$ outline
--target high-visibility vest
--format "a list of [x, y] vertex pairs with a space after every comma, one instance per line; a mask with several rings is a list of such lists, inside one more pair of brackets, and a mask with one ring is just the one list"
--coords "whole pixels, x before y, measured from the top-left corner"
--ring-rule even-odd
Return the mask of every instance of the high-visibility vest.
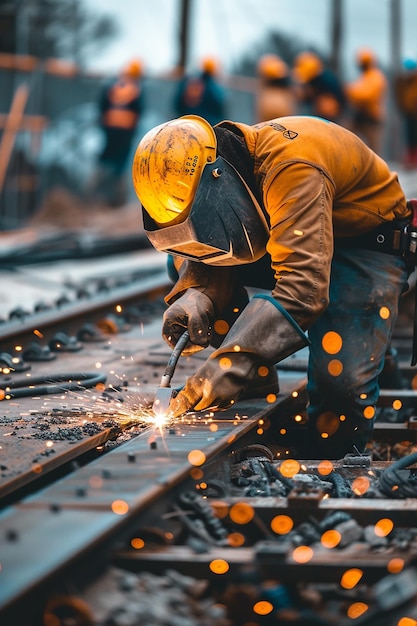
[[107, 93], [108, 107], [103, 113], [102, 119], [103, 125], [110, 127], [128, 129], [134, 129], [137, 123], [139, 114], [135, 103], [140, 96], [141, 90], [140, 85], [129, 81], [119, 80], [109, 88]]

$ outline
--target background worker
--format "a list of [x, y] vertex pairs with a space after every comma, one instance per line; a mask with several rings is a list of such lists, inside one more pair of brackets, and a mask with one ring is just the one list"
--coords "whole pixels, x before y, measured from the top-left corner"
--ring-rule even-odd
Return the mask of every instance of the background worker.
[[403, 61], [403, 71], [396, 76], [395, 81], [395, 93], [396, 103], [404, 126], [403, 130], [405, 147], [404, 166], [411, 168], [417, 168], [417, 60], [408, 58]]
[[292, 72], [296, 87], [299, 104], [299, 112], [320, 117], [339, 123], [343, 123], [343, 117], [345, 112], [346, 100], [342, 84], [338, 77], [328, 68], [324, 64], [322, 60], [316, 53], [309, 51], [305, 51], [298, 54], [294, 61]]
[[[378, 380], [397, 315], [400, 296], [406, 287], [410, 269], [402, 250], [395, 248], [396, 234], [410, 222], [411, 210], [397, 179], [397, 175], [351, 131], [318, 118], [299, 116], [280, 118], [253, 126], [225, 120], [213, 129], [204, 119], [185, 117], [154, 127], [139, 143], [133, 162], [133, 184], [142, 205], [145, 229], [153, 246], [172, 255], [178, 278], [167, 298], [162, 333], [172, 347], [186, 327], [190, 330], [190, 353], [212, 344], [216, 348], [170, 403], [173, 417], [192, 409], [225, 408], [249, 394], [277, 393], [276, 363], [309, 344], [308, 385], [308, 447], [301, 452], [302, 458], [339, 458], [348, 453], [362, 452], [371, 436], [379, 390]], [[268, 290], [255, 295], [246, 305], [242, 296], [244, 286]]]
[[274, 54], [265, 54], [259, 60], [257, 68], [260, 84], [257, 92], [256, 111], [255, 117], [258, 122], [264, 121], [284, 116], [293, 115], [297, 112], [297, 101], [290, 74], [290, 70], [288, 64], [278, 56]]
[[219, 73], [219, 66], [217, 60], [213, 57], [205, 57], [201, 62], [201, 66], [199, 71], [195, 73], [186, 74], [180, 81], [174, 97], [173, 108], [176, 116], [180, 116], [188, 114], [200, 115], [212, 124], [215, 124], [226, 117], [226, 93], [218, 77]]
[[376, 57], [372, 50], [366, 48], [358, 50], [356, 57], [356, 64], [360, 72], [359, 78], [345, 85], [345, 92], [352, 114], [352, 122], [350, 129], [363, 139], [368, 146], [378, 154], [382, 154], [382, 147], [386, 108], [386, 101], [388, 89], [388, 82], [383, 72], [378, 66]]
[[143, 68], [141, 61], [134, 59], [121, 72], [119, 76], [103, 88], [98, 105], [99, 111], [99, 125], [103, 135], [103, 147], [98, 156], [98, 168], [93, 185], [94, 189], [94, 195], [102, 198], [114, 207], [125, 203], [127, 199], [127, 173], [129, 161], [140, 118], [144, 109], [144, 99], [142, 81]]

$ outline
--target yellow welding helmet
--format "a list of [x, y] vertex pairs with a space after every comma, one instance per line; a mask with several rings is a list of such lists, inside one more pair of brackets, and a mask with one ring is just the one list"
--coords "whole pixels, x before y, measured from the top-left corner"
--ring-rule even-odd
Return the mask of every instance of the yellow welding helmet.
[[195, 115], [187, 115], [164, 123], [150, 130], [140, 141], [134, 156], [132, 170], [133, 186], [142, 205], [158, 226], [162, 226], [183, 221], [189, 213], [205, 165], [215, 161], [217, 142], [213, 127], [204, 119]]
[[225, 158], [217, 154], [217, 139], [212, 125], [198, 116], [188, 115], [165, 123], [148, 132], [139, 143], [133, 160], [132, 173], [134, 187], [141, 204], [144, 229], [149, 241], [157, 250], [207, 264], [218, 265], [233, 265], [253, 262], [265, 255], [269, 229], [265, 214], [253, 192], [237, 169]]

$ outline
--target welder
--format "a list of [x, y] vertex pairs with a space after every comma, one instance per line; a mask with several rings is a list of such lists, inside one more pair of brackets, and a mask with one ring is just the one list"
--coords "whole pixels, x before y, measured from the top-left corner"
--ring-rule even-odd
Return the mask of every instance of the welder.
[[411, 202], [406, 199], [395, 172], [356, 135], [331, 121], [307, 116], [283, 117], [253, 125], [225, 120], [213, 127], [199, 116], [186, 116], [163, 123], [149, 131], [140, 141], [133, 160], [133, 183], [141, 205], [146, 234], [155, 248], [168, 254], [170, 273], [176, 282], [167, 297], [162, 332], [164, 339], [173, 347], [186, 328], [190, 335], [188, 354], [211, 345], [215, 348], [170, 403], [173, 418], [193, 409], [226, 409], [242, 398], [277, 393], [276, 363], [308, 346], [308, 447], [300, 453], [304, 458], [339, 458], [349, 453], [363, 453], [371, 437], [379, 391], [378, 381], [397, 317], [400, 297], [407, 288], [407, 280], [414, 267], [414, 225]]

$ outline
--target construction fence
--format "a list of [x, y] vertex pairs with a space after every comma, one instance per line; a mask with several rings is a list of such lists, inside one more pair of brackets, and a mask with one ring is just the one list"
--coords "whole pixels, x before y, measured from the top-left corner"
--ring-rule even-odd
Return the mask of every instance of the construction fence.
[[[111, 76], [84, 74], [74, 64], [55, 59], [40, 60], [30, 56], [0, 54], [0, 231], [20, 229], [39, 209], [52, 189], [62, 188], [88, 202], [88, 183], [93, 178], [103, 139], [98, 122], [98, 102], [102, 89]], [[178, 76], [144, 76], [143, 83], [145, 98], [145, 110], [140, 122], [134, 147], [149, 129], [176, 116], [172, 107]], [[226, 92], [226, 118], [250, 124], [255, 123], [258, 82], [255, 78], [230, 76], [222, 82]], [[401, 125], [391, 97], [385, 133], [385, 145], [383, 157], [392, 162], [398, 161], [403, 142]], [[127, 193], [132, 201], [136, 199], [129, 176]]]
[[[102, 88], [110, 77], [81, 73], [73, 64], [53, 59], [41, 61], [33, 57], [0, 54], [0, 231], [22, 228], [31, 216], [38, 210], [48, 193], [56, 187], [63, 188], [82, 198], [89, 181], [93, 175], [102, 140], [101, 132], [98, 125], [98, 110], [97, 105]], [[174, 117], [171, 104], [178, 79], [170, 77], [145, 77], [143, 83], [146, 107], [137, 131], [137, 143], [146, 131], [156, 125]], [[254, 107], [255, 89], [253, 80], [235, 78], [233, 84], [225, 85], [228, 106], [227, 117], [249, 123], [254, 123]], [[129, 191], [132, 200], [135, 196], [132, 187]]]

